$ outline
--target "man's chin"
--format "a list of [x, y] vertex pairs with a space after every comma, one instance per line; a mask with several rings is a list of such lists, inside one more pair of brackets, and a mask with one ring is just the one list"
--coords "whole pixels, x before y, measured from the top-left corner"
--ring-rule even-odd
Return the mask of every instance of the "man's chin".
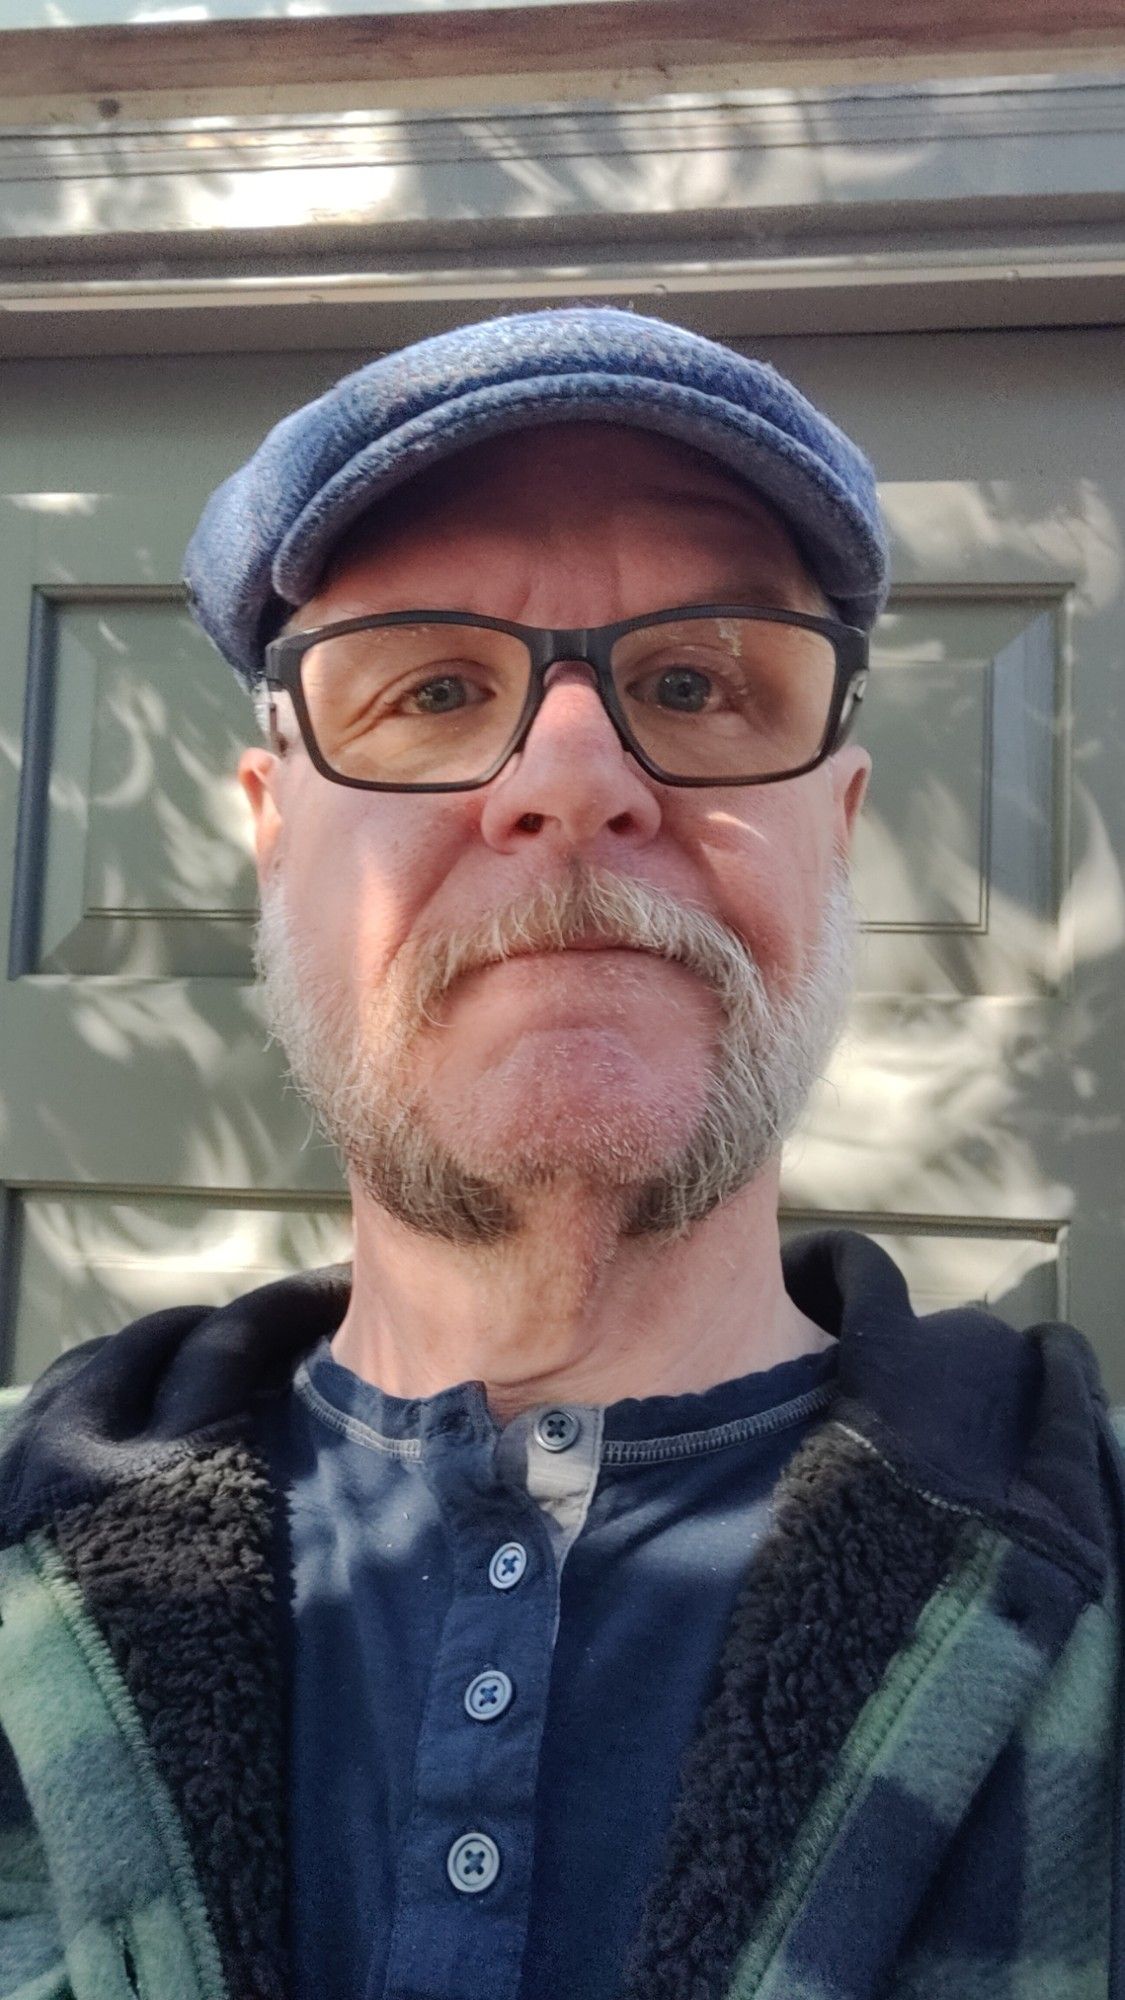
[[542, 1079], [509, 1106], [500, 1095], [449, 1117], [437, 1112], [426, 1121], [438, 1147], [471, 1174], [494, 1182], [512, 1194], [554, 1179], [588, 1183], [591, 1191], [611, 1192], [643, 1184], [660, 1173], [691, 1143], [703, 1112], [705, 1094], [701, 1089], [654, 1092], [650, 1076], [643, 1087], [629, 1093], [595, 1085], [555, 1088]]
[[585, 1209], [591, 1222], [601, 1219], [620, 1233], [633, 1233], [638, 1215], [654, 1218], [640, 1227], [659, 1229], [667, 1205], [658, 1190], [678, 1186], [677, 1214], [683, 1203], [682, 1171], [697, 1133], [685, 1132], [651, 1107], [540, 1107], [543, 1114], [535, 1123], [523, 1116], [506, 1120], [499, 1105], [469, 1128], [464, 1120], [441, 1120], [416, 1103], [360, 1144], [354, 1131], [344, 1154], [351, 1173], [368, 1196], [414, 1232], [468, 1245], [513, 1240], [534, 1220], [543, 1194], [554, 1193], [575, 1211]]

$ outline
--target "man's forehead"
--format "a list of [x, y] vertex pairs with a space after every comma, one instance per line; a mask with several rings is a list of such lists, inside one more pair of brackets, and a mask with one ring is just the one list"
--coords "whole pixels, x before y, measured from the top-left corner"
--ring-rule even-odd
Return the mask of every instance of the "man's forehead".
[[781, 516], [749, 483], [707, 453], [668, 437], [627, 425], [567, 422], [509, 433], [477, 443], [431, 467], [366, 511], [335, 544], [317, 590], [354, 561], [462, 526], [478, 534], [492, 528], [529, 543], [554, 519], [581, 525], [606, 516], [670, 517], [661, 527], [686, 529], [689, 515], [697, 516], [699, 532], [720, 530], [724, 516], [736, 534], [752, 532], [754, 541], [801, 563], [793, 538]]

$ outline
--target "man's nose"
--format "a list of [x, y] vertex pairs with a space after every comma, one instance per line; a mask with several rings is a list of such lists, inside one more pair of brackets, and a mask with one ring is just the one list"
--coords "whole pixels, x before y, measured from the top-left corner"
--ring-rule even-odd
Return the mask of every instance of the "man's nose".
[[655, 789], [621, 742], [586, 666], [560, 663], [551, 668], [546, 693], [524, 745], [486, 791], [481, 820], [482, 835], [492, 845], [506, 851], [534, 837], [554, 839], [567, 848], [588, 850], [604, 840], [640, 845], [654, 838], [663, 817]]

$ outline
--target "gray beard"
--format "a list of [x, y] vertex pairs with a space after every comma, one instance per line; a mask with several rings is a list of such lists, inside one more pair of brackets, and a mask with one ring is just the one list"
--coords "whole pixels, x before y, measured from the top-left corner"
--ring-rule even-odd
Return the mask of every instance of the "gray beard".
[[819, 935], [807, 970], [788, 993], [772, 997], [747, 946], [721, 921], [650, 887], [575, 863], [569, 875], [478, 923], [429, 935], [401, 951], [382, 986], [362, 1005], [293, 938], [279, 873], [263, 886], [255, 957], [270, 1031], [285, 1053], [293, 1081], [364, 1192], [402, 1223], [423, 1234], [466, 1245], [495, 1244], [519, 1232], [518, 1194], [547, 1186], [568, 1170], [565, 1161], [537, 1153], [531, 1140], [490, 1176], [475, 1171], [427, 1128], [424, 1095], [413, 1075], [418, 1039], [433, 1023], [443, 994], [463, 974], [528, 950], [561, 949], [584, 938], [646, 951], [680, 962], [711, 986], [719, 1001], [722, 1022], [700, 1116], [689, 1140], [654, 1170], [615, 1141], [609, 1111], [601, 1157], [580, 1169], [590, 1188], [618, 1196], [624, 1235], [680, 1236], [755, 1178], [780, 1151], [839, 1037], [851, 993], [857, 924], [846, 870], [838, 865], [826, 895]]

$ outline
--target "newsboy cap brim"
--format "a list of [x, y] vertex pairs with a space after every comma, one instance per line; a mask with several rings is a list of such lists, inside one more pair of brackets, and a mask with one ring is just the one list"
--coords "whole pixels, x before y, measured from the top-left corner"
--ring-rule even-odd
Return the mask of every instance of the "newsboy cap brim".
[[313, 596], [338, 540], [366, 510], [400, 485], [479, 440], [559, 422], [628, 424], [678, 440], [710, 455], [734, 472], [783, 518], [808, 568], [846, 621], [868, 630], [886, 601], [887, 549], [871, 465], [855, 444], [774, 368], [676, 326], [612, 308], [561, 308], [499, 319], [445, 333], [371, 362], [277, 424], [248, 462], [211, 495], [185, 555], [185, 580], [194, 614], [243, 682], [251, 689], [263, 675], [263, 648], [291, 612]]

